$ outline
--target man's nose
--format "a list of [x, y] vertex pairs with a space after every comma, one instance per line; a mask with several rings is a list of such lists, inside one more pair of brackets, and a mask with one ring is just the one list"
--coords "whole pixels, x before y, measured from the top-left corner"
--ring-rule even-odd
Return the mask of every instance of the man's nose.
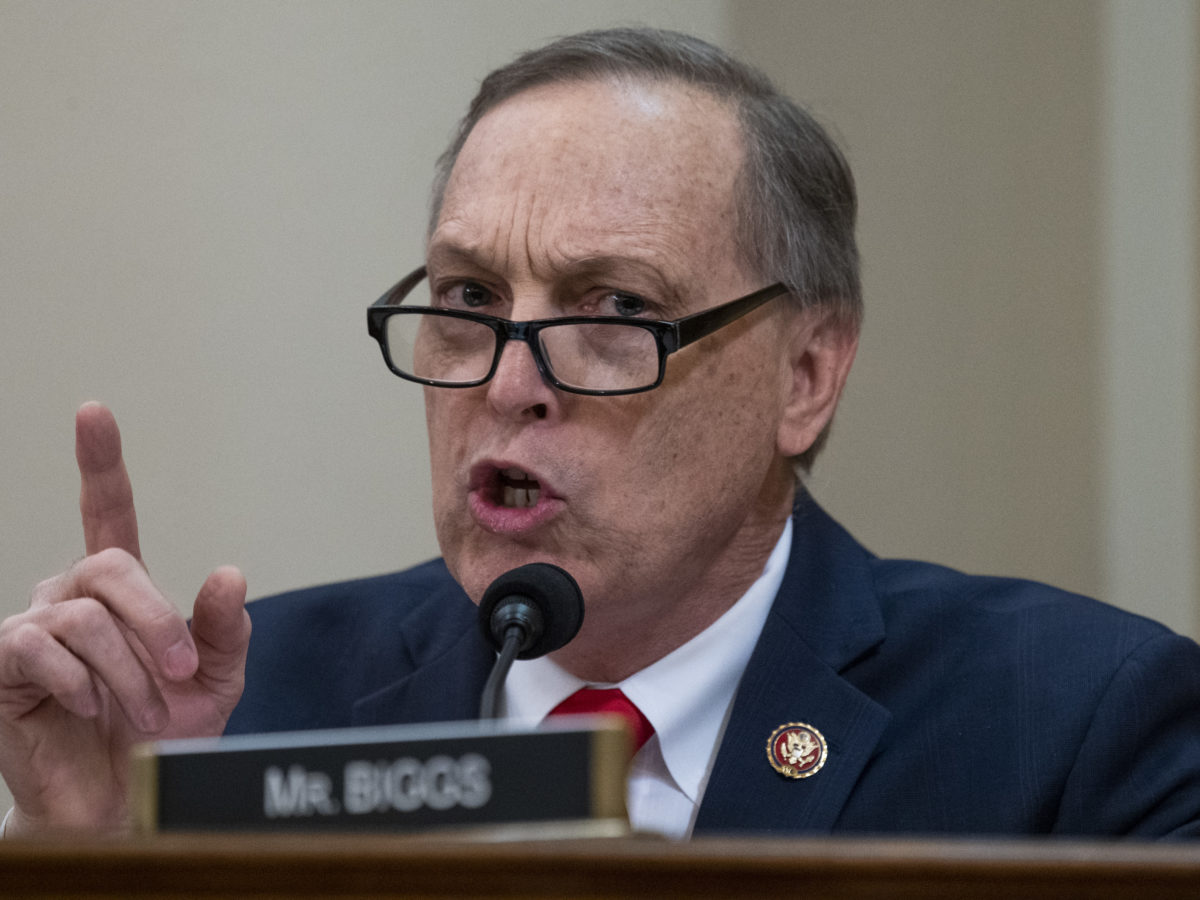
[[494, 373], [487, 385], [487, 395], [489, 404], [501, 417], [521, 420], [533, 418], [542, 419], [558, 408], [561, 394], [541, 376], [531, 347], [525, 341], [509, 340], [504, 347]]

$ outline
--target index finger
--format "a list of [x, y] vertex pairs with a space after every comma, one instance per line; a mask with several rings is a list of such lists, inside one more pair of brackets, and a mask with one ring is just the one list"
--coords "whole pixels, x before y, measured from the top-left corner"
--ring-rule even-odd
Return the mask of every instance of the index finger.
[[131, 484], [123, 461], [120, 434], [115, 418], [109, 409], [98, 402], [88, 402], [79, 409], [76, 416], [76, 457], [81, 478], [80, 507], [87, 556], [111, 548], [120, 548], [140, 560], [140, 545]]

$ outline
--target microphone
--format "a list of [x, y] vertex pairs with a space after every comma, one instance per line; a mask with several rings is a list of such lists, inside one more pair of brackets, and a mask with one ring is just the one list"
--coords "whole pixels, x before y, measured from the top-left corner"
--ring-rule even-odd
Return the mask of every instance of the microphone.
[[484, 636], [500, 654], [482, 691], [480, 719], [495, 718], [500, 692], [514, 658], [533, 659], [557, 650], [575, 637], [583, 621], [583, 598], [576, 582], [565, 570], [548, 563], [531, 563], [506, 572], [495, 579], [485, 592], [479, 606], [479, 623]]

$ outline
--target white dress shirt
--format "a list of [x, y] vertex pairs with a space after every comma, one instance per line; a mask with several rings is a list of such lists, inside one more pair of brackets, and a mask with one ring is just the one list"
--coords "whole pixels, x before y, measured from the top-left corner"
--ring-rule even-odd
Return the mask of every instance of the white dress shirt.
[[539, 722], [563, 700], [582, 687], [619, 687], [654, 726], [655, 733], [632, 760], [627, 800], [630, 822], [636, 830], [657, 832], [676, 839], [689, 837], [740, 679], [783, 579], [791, 545], [792, 525], [790, 517], [761, 574], [747, 592], [713, 624], [676, 650], [617, 684], [588, 684], [563, 669], [548, 657], [515, 661], [505, 686], [503, 701], [506, 718], [529, 723]]

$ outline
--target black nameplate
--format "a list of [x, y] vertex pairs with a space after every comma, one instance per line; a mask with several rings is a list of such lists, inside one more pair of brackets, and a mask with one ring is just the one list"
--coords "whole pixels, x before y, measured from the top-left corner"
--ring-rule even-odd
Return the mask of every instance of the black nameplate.
[[627, 829], [624, 801], [629, 749], [629, 735], [619, 718], [570, 719], [534, 730], [493, 721], [242, 736], [205, 740], [173, 740], [139, 746], [134, 752], [132, 808], [141, 831], [224, 830], [292, 831], [365, 830], [404, 831], [449, 827], [584, 821]]

